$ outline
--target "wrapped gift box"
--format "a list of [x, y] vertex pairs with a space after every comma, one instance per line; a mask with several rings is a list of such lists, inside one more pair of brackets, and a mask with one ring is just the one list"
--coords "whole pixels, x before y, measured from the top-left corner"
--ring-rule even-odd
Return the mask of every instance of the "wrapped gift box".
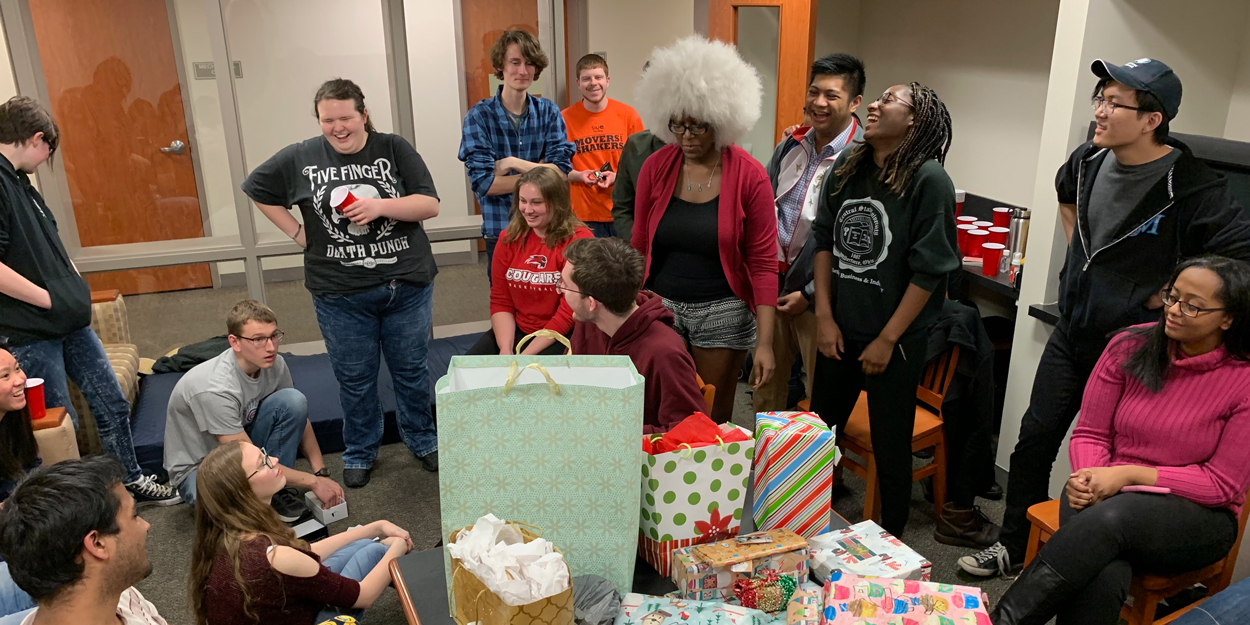
[[786, 617], [786, 625], [819, 625], [822, 617], [824, 598], [823, 589], [818, 587], [812, 588], [807, 587], [809, 583], [796, 591], [788, 605]]
[[[823, 587], [804, 581], [791, 600], [789, 612], [770, 614], [761, 611], [719, 601], [702, 601], [671, 597], [660, 597], [629, 593], [622, 598], [621, 607], [614, 625], [819, 625], [819, 616], [823, 602]], [[789, 621], [788, 614], [796, 612], [799, 599], [803, 599], [802, 608], [810, 608], [814, 620]], [[807, 611], [797, 611], [803, 615]]]
[[930, 581], [932, 564], [926, 559], [872, 521], [868, 520], [854, 525], [809, 539], [811, 551], [811, 567], [820, 580], [826, 580], [832, 572], [839, 571], [865, 577], [876, 577]]
[[758, 529], [788, 528], [803, 536], [812, 537], [828, 531], [829, 527], [832, 469], [837, 464], [838, 454], [834, 434], [816, 414], [805, 412], [770, 412], [757, 414], [754, 477], [754, 497], [752, 513]]
[[952, 625], [991, 625], [986, 608], [986, 598], [979, 588], [910, 580], [867, 578], [835, 571], [825, 586], [825, 599], [822, 625], [927, 625], [931, 624]]
[[732, 586], [735, 581], [748, 578], [769, 568], [793, 577], [800, 584], [807, 579], [810, 553], [804, 538], [786, 530], [773, 530], [742, 536], [738, 538], [767, 536], [771, 541], [764, 543], [740, 543], [735, 539], [674, 550], [671, 577], [678, 587], [678, 594], [686, 600], [729, 601], [734, 600]]

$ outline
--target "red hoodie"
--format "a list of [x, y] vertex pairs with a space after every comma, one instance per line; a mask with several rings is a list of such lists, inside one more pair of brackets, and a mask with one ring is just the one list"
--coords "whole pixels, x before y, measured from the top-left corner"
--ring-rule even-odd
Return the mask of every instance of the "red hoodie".
[[682, 339], [672, 328], [674, 316], [663, 304], [660, 297], [650, 292], [640, 292], [637, 299], [638, 307], [613, 336], [609, 337], [592, 323], [576, 323], [572, 339], [573, 354], [582, 355], [628, 355], [645, 381], [644, 416], [644, 433], [665, 432], [695, 412], [708, 412], [708, 408], [700, 391], [694, 362]]
[[544, 329], [550, 329], [566, 336], [573, 326], [572, 313], [563, 296], [556, 291], [556, 284], [565, 263], [562, 251], [575, 239], [593, 238], [592, 232], [584, 227], [579, 227], [572, 238], [552, 250], [531, 230], [522, 241], [506, 243], [501, 239], [493, 254], [490, 305], [490, 315], [502, 312], [513, 313], [519, 331], [528, 334]]

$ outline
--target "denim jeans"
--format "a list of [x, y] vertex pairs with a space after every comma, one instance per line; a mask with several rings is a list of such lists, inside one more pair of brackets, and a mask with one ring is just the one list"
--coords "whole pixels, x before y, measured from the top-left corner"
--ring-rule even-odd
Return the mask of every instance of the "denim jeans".
[[70, 402], [67, 380], [73, 380], [82, 392], [96, 422], [101, 444], [105, 452], [117, 458], [126, 470], [126, 483], [133, 482], [142, 476], [135, 455], [130, 424], [130, 405], [123, 393], [100, 340], [90, 327], [84, 327], [60, 339], [48, 340], [13, 348], [11, 351], [28, 376], [44, 379], [45, 401], [46, 406], [64, 407], [77, 428], [79, 419]]
[[[30, 596], [18, 587], [10, 575], [7, 562], [0, 562], [0, 624], [19, 623], [28, 611], [37, 606]], [[12, 614], [16, 619], [9, 618]]]
[[[361, 582], [377, 565], [387, 553], [388, 548], [380, 542], [362, 539], [349, 543], [336, 551], [322, 562], [332, 572], [356, 581]], [[359, 619], [364, 613], [363, 609], [328, 606], [316, 616], [315, 625], [339, 615], [349, 615]]]
[[1250, 623], [1250, 577], [1225, 589], [1173, 622], [1173, 625], [1237, 625]]
[[492, 271], [493, 263], [493, 255], [499, 240], [498, 236], [494, 237], [485, 237], [485, 249], [487, 256], [486, 270], [488, 279], [488, 285], [493, 282], [493, 275]]
[[378, 389], [379, 356], [384, 355], [394, 383], [399, 431], [404, 444], [417, 456], [425, 456], [437, 450], [437, 434], [430, 404], [430, 384], [426, 360], [431, 327], [433, 286], [417, 287], [396, 280], [369, 291], [348, 296], [314, 296], [313, 301], [319, 324], [340, 390], [340, 402], [344, 414], [343, 437], [346, 448], [343, 454], [344, 469], [369, 469], [376, 458], [383, 433], [384, 420]]
[[[269, 455], [277, 457], [281, 465], [288, 468], [294, 466], [299, 443], [306, 426], [308, 407], [307, 400], [303, 393], [292, 387], [276, 391], [262, 400], [258, 407], [255, 419], [244, 429], [253, 444], [266, 450]], [[179, 494], [187, 504], [194, 506], [196, 499], [196, 467], [187, 474], [177, 488]]]
[[608, 238], [617, 236], [614, 222], [610, 221], [606, 222], [597, 222], [591, 221], [584, 224], [591, 230], [595, 238]]

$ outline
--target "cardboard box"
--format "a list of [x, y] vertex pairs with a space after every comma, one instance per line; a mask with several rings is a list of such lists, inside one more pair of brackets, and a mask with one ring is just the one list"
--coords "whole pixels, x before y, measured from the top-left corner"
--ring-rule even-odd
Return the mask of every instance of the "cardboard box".
[[792, 577], [800, 584], [807, 579], [809, 554], [806, 540], [787, 530], [772, 530], [746, 536], [767, 535], [774, 540], [768, 543], [739, 544], [735, 539], [674, 550], [671, 577], [678, 587], [677, 594], [686, 599], [710, 601], [736, 602], [732, 589], [733, 583], [740, 579], [747, 579], [767, 569], [771, 569]]
[[346, 500], [344, 499], [337, 505], [327, 509], [323, 509], [320, 500], [309, 490], [305, 496], [305, 503], [316, 519], [324, 525], [328, 525], [334, 522], [346, 519], [348, 515]]
[[927, 581], [931, 579], [931, 563], [926, 559], [872, 521], [868, 520], [841, 530], [837, 530], [809, 539], [809, 544], [812, 550], [811, 567], [821, 581], [827, 580], [832, 573], [839, 571], [865, 577], [875, 577]]

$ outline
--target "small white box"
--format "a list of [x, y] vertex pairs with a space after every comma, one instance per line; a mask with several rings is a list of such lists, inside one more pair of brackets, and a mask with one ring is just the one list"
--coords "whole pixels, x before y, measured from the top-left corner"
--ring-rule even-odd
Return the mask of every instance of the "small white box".
[[346, 500], [344, 499], [339, 504], [324, 510], [320, 501], [313, 492], [307, 491], [305, 497], [305, 503], [317, 520], [324, 525], [328, 525], [334, 522], [347, 518], [348, 514]]

